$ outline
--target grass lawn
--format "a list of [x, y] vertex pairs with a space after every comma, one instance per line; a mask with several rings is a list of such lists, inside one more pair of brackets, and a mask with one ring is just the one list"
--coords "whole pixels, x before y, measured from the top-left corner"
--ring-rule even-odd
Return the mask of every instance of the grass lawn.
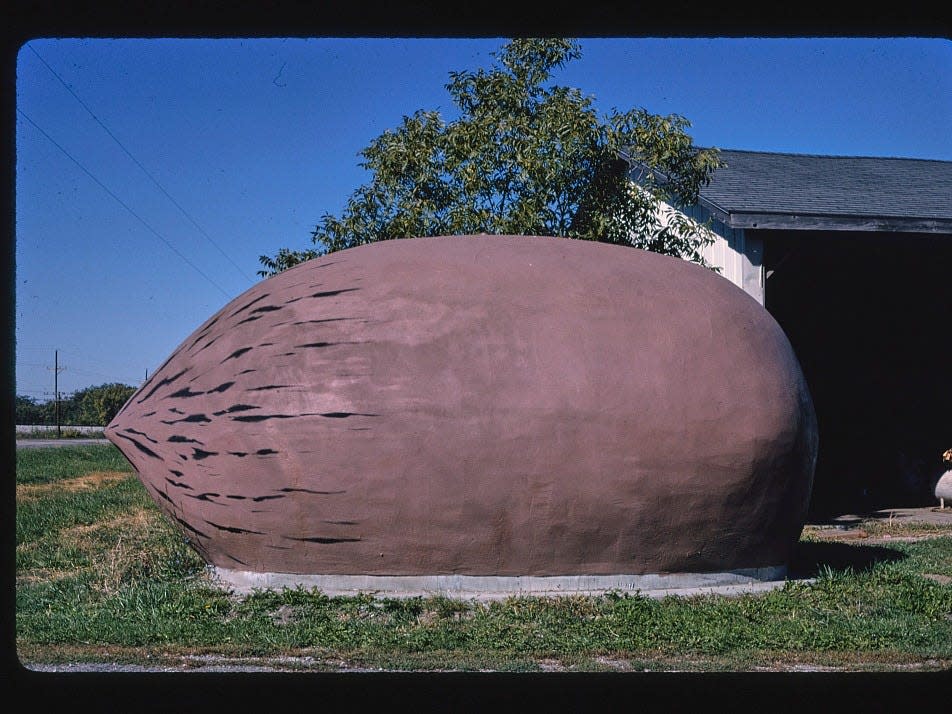
[[762, 594], [653, 599], [637, 594], [594, 597], [519, 598], [483, 603], [434, 598], [376, 600], [368, 596], [331, 598], [312, 590], [262, 591], [242, 598], [215, 587], [207, 578], [203, 562], [156, 508], [119, 452], [111, 445], [17, 451], [16, 485], [16, 647], [21, 663], [110, 662], [198, 668], [213, 663], [263, 664], [273, 668], [308, 671], [349, 669], [497, 671], [735, 671], [808, 669], [861, 670], [952, 670], [952, 528], [860, 522], [866, 538], [833, 541], [824, 529], [806, 528], [791, 575], [816, 578], [813, 583], [790, 581], [782, 588]]

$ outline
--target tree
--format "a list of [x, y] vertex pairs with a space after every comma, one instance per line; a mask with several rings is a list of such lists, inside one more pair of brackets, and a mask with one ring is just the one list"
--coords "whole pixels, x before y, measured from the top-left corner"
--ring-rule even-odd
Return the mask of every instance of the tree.
[[[719, 164], [717, 149], [699, 150], [685, 131], [690, 122], [678, 115], [658, 116], [641, 109], [611, 112], [604, 121], [578, 89], [550, 85], [552, 71], [581, 56], [577, 42], [563, 39], [515, 39], [504, 46], [492, 68], [451, 73], [446, 87], [459, 110], [459, 117], [447, 123], [437, 112], [420, 110], [376, 138], [360, 153], [374, 180], [355, 190], [339, 217], [325, 213], [311, 235], [316, 248], [299, 251], [283, 248], [274, 256], [261, 256], [262, 276], [272, 275], [313, 257], [375, 241], [420, 236], [487, 233], [559, 236], [628, 245], [679, 256], [704, 264], [699, 250], [712, 239], [687, 220], [661, 221], [658, 202], [691, 204]], [[628, 156], [648, 168], [640, 188], [630, 181]]]
[[41, 425], [46, 423], [47, 415], [48, 411], [43, 403], [38, 403], [34, 398], [24, 395], [15, 395], [15, 416], [16, 424], [21, 425]]
[[85, 425], [107, 426], [126, 402], [137, 389], [121, 383], [110, 383], [86, 388], [76, 392], [72, 398], [77, 414], [76, 419], [77, 423]]

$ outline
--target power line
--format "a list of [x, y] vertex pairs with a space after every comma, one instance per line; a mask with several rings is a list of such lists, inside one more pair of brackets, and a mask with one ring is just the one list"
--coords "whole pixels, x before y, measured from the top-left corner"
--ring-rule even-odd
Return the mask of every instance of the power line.
[[[72, 373], [88, 376], [94, 376], [115, 381], [121, 381], [125, 383], [141, 381], [141, 379], [130, 380], [124, 379], [119, 379], [114, 374], [106, 374], [95, 370], [100, 365], [92, 360], [98, 359], [73, 348], [66, 350], [55, 348], [49, 348], [49, 351], [57, 350], [61, 354], [74, 356], [74, 365], [71, 369]], [[15, 363], [17, 367], [36, 367], [47, 368], [47, 365], [18, 359]], [[92, 364], [94, 370], [89, 370], [84, 368], [78, 369], [75, 366], [75, 358], [79, 356], [81, 365], [86, 364]], [[126, 375], [131, 374], [134, 368], [127, 364], [119, 367]], [[17, 345], [17, 350], [46, 349], [26, 346]]]
[[[130, 380], [118, 378], [113, 375], [110, 375], [98, 372], [81, 369], [71, 368], [71, 372], [78, 375], [97, 377], [118, 382], [128, 383], [131, 381], [140, 381], [138, 380]], [[15, 364], [19, 367], [36, 367], [48, 369], [48, 366], [43, 364], [22, 362], [18, 362]]]
[[73, 368], [72, 372], [80, 375], [97, 377], [115, 382], [119, 382], [127, 384], [139, 380], [133, 380], [121, 379], [114, 376], [106, 375], [102, 373], [85, 371]]
[[211, 237], [180, 204], [176, 201], [160, 183], [122, 143], [104, 123], [30, 44], [26, 45], [33, 53], [47, 68], [76, 100], [153, 183], [192, 224], [235, 268], [245, 278], [250, 282], [254, 282]]
[[232, 297], [213, 280], [179, 251], [165, 238], [97, 178], [24, 112], [19, 107], [16, 111], [31, 124], [99, 186], [164, 243], [177, 255], [200, 274], [228, 298]]
[[[71, 355], [75, 358], [79, 358], [81, 362], [96, 365], [101, 357], [99, 354], [91, 354], [74, 347], [70, 347], [67, 349], [62, 349], [52, 347], [46, 348], [27, 346], [16, 344], [16, 351], [25, 350], [38, 350], [51, 351], [55, 349], [59, 349], [60, 353], [67, 355]], [[127, 363], [119, 367], [129, 372], [131, 370], [138, 370], [138, 368]], [[27, 364], [22, 361], [17, 364]]]

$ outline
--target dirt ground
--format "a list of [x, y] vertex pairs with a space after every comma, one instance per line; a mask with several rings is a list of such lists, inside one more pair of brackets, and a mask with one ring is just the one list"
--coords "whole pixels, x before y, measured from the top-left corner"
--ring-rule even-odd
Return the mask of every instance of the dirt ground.
[[943, 525], [952, 526], [952, 505], [947, 505], [944, 509], [940, 509], [937, 503], [935, 506], [912, 508], [883, 509], [869, 514], [845, 514], [824, 522], [836, 525], [855, 525], [865, 519], [879, 519], [885, 522], [892, 520], [898, 523]]

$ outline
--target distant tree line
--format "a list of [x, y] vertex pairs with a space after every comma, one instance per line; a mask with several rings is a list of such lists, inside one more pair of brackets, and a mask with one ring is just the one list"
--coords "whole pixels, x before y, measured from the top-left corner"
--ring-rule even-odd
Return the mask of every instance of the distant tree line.
[[[66, 426], [106, 426], [111, 421], [137, 388], [119, 383], [109, 383], [89, 387], [61, 397], [59, 403], [59, 424]], [[15, 401], [16, 423], [22, 425], [56, 425], [56, 400], [40, 401], [26, 395], [17, 395]]]

